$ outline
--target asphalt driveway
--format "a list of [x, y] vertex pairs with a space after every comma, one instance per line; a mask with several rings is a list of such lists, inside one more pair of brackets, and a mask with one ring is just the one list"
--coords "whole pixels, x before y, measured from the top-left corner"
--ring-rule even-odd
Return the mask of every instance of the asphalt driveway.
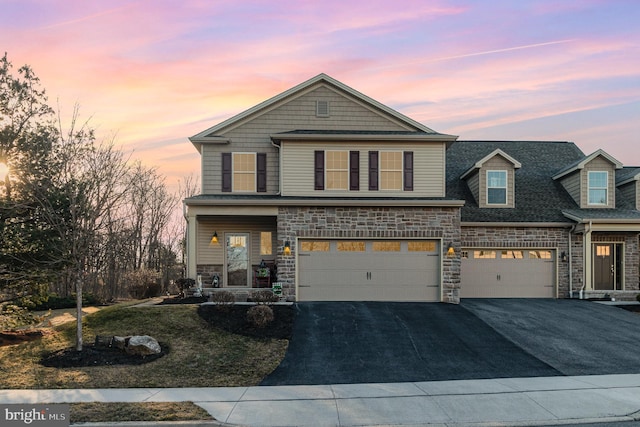
[[617, 308], [584, 301], [566, 300], [465, 300], [462, 304], [417, 303], [341, 302], [298, 303], [293, 335], [286, 356], [278, 368], [263, 381], [261, 385], [285, 385], [396, 382], [565, 375], [640, 373], [640, 316]]

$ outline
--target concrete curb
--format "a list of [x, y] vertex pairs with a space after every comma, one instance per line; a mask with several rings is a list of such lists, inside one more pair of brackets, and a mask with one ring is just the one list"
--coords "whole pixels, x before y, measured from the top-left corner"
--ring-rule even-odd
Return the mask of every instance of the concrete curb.
[[194, 421], [139, 421], [117, 422], [104, 422], [96, 423], [92, 422], [82, 423], [73, 423], [69, 426], [86, 427], [139, 427], [160, 426], [195, 427], [209, 427], [213, 426], [222, 427], [244, 427], [239, 425], [225, 423], [215, 420], [198, 420]]

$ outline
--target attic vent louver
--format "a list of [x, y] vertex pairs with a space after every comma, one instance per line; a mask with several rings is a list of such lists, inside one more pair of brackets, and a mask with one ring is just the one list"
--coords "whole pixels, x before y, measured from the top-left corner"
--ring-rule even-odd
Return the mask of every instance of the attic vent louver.
[[322, 101], [318, 100], [320, 101], [316, 101], [316, 116], [319, 117], [329, 117], [329, 102], [327, 101]]

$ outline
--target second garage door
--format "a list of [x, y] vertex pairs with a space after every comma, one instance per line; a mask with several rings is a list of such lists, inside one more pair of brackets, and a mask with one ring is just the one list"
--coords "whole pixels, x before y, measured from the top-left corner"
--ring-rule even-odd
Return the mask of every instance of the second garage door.
[[462, 251], [461, 276], [461, 287], [460, 294], [461, 298], [555, 298], [555, 251], [546, 249], [466, 249]]
[[298, 245], [298, 300], [303, 301], [440, 301], [440, 246], [438, 241], [432, 240], [405, 241], [401, 240], [299, 240]]

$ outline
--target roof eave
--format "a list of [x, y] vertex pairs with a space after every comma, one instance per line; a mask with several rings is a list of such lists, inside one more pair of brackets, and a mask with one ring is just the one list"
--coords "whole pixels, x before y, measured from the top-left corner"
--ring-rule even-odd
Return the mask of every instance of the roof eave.
[[465, 204], [465, 200], [421, 200], [411, 199], [403, 200], [399, 199], [389, 200], [384, 199], [374, 200], [344, 199], [326, 198], [310, 199], [240, 199], [207, 199], [187, 198], [184, 201], [187, 206], [274, 206], [383, 206], [406, 207], [451, 207], [456, 208], [461, 207]]
[[316, 134], [274, 134], [270, 135], [271, 140], [275, 142], [288, 141], [342, 141], [346, 140], [369, 141], [393, 141], [397, 140], [401, 141], [430, 142], [438, 141], [445, 142], [454, 142], [458, 137], [454, 135], [442, 134], [437, 133], [404, 135], [400, 134], [395, 135], [385, 134], [352, 134], [348, 133], [342, 134], [325, 134], [320, 133]]

